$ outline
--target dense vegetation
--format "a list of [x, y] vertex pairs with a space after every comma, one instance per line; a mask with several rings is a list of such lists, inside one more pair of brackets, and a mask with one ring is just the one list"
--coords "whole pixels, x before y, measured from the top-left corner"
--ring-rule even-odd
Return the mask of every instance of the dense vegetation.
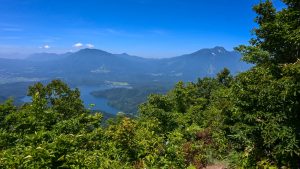
[[162, 84], [156, 84], [154, 83], [150, 85], [152, 86], [146, 85], [132, 85], [132, 88], [114, 88], [102, 91], [96, 91], [92, 92], [92, 95], [96, 97], [108, 98], [108, 103], [109, 105], [118, 109], [127, 114], [136, 114], [138, 110], [138, 106], [146, 101], [148, 96], [151, 94], [163, 94], [167, 92], [171, 87], [167, 86], [168, 85], [162, 86], [160, 85]]
[[254, 8], [258, 15], [256, 20], [260, 27], [254, 30], [256, 37], [252, 39], [250, 46], [241, 46], [237, 48], [244, 56], [244, 60], [256, 65], [250, 70], [231, 77], [229, 70], [225, 69], [214, 78], [203, 78], [194, 83], [186, 83], [180, 82], [170, 91], [165, 95], [150, 95], [146, 103], [140, 105], [138, 118], [130, 118], [120, 115], [116, 118], [109, 121], [107, 125], [101, 125], [102, 114], [92, 114], [83, 107], [79, 90], [72, 90], [60, 81], [56, 80], [45, 86], [39, 83], [31, 87], [28, 94], [33, 98], [32, 102], [16, 108], [10, 100], [0, 105], [0, 168], [203, 168], [209, 164], [221, 161], [231, 168], [299, 168], [300, 156], [299, 142], [300, 138], [300, 103], [300, 0], [284, 0], [288, 8], [277, 12], [270, 1], [261, 2]]

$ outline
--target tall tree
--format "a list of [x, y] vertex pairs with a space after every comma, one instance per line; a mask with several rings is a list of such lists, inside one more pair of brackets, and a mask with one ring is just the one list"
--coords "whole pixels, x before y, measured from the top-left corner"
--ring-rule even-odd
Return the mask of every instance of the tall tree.
[[250, 40], [251, 46], [241, 46], [237, 49], [244, 54], [244, 60], [245, 60], [251, 63], [260, 64], [273, 63], [277, 64], [294, 63], [299, 59], [300, 55], [300, 4], [299, 0], [283, 0], [286, 4], [288, 6], [280, 11], [276, 11], [276, 9], [273, 5], [271, 0], [268, 0], [253, 7], [257, 14], [256, 21], [259, 27], [253, 30], [255, 37]]
[[248, 157], [248, 164], [254, 166], [259, 164], [264, 160], [279, 167], [284, 166], [292, 168], [299, 168], [300, 156], [300, 127], [299, 123], [300, 119], [300, 107], [299, 103], [300, 99], [300, 60], [300, 15], [299, 0], [283, 0], [287, 7], [278, 12], [270, 0], [267, 0], [255, 6], [254, 9], [257, 14], [256, 21], [259, 27], [254, 30], [255, 38], [251, 39], [250, 46], [241, 46], [237, 48], [244, 56], [244, 60], [257, 65], [250, 70], [240, 74], [235, 78], [235, 82], [232, 87], [232, 97], [234, 104], [233, 114], [236, 121], [235, 127], [232, 128], [235, 133], [235, 139], [239, 140], [244, 150]]

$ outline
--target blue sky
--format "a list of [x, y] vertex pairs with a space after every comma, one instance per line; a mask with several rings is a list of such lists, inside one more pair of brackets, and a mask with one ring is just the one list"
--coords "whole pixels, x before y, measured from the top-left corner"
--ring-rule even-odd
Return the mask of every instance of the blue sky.
[[[240, 44], [247, 44], [251, 35], [250, 30], [256, 25], [253, 21], [255, 14], [252, 10], [252, 6], [260, 0], [86, 0], [82, 1], [76, 0], [0, 0], [0, 53], [23, 53], [48, 52], [56, 52], [60, 53], [64, 52], [73, 51], [89, 46], [115, 53], [121, 53], [125, 52], [131, 54], [146, 57], [170, 57], [192, 52], [204, 48], [208, 48], [216, 46], [223, 46], [229, 50]], [[278, 8], [282, 8], [283, 4], [276, 0], [274, 5]]]

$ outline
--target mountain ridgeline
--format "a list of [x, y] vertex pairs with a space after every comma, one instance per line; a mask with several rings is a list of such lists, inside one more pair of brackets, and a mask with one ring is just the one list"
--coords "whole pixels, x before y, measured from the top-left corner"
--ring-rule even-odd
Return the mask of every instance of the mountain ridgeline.
[[[91, 91], [93, 97], [109, 99], [108, 104], [126, 113], [135, 113], [139, 104], [143, 103], [151, 93], [164, 93], [171, 89], [177, 81], [194, 81], [198, 78], [207, 77], [213, 77], [226, 66], [229, 70], [234, 74], [248, 69], [251, 65], [241, 61], [241, 56], [238, 52], [225, 50], [223, 47], [217, 47], [210, 49], [203, 49], [190, 54], [175, 57], [158, 59], [152, 59], [129, 55], [125, 53], [121, 54], [114, 54], [97, 49], [92, 49], [86, 48], [73, 53], [70, 52], [62, 54], [50, 53], [39, 53], [33, 54], [24, 59], [0, 59], [0, 88], [3, 92], [0, 93], [0, 101], [3, 101], [12, 96], [20, 105], [24, 100], [28, 86], [32, 85], [37, 82], [47, 83], [54, 79], [61, 79], [72, 87], [87, 86], [99, 86], [108, 85], [113, 87], [112, 89]], [[114, 89], [114, 86], [120, 86], [123, 88]]]
[[[47, 54], [48, 59], [15, 61], [2, 59], [1, 76], [2, 82], [16, 90], [16, 81], [32, 81], [45, 78], [61, 77], [73, 83], [96, 83], [107, 81], [114, 85], [131, 85], [126, 88], [103, 92], [92, 92], [93, 95], [104, 96], [123, 103], [120, 107], [128, 107], [137, 103], [136, 101], [125, 102], [123, 98], [128, 100], [128, 95], [135, 100], [155, 92], [159, 89], [160, 94], [152, 94], [139, 106], [137, 116], [128, 116], [119, 112], [115, 118], [103, 121], [103, 114], [85, 108], [80, 91], [69, 86], [59, 79], [54, 80], [47, 84], [37, 83], [29, 87], [28, 94], [32, 98], [31, 102], [17, 106], [10, 99], [0, 104], [0, 168], [6, 169], [17, 168], [92, 168], [137, 169], [152, 168], [191, 169], [225, 168], [236, 169], [300, 169], [300, 55], [299, 51], [300, 43], [300, 0], [282, 0], [287, 6], [278, 12], [271, 0], [262, 1], [253, 8], [257, 14], [256, 21], [258, 27], [254, 31], [255, 37], [250, 40], [249, 46], [241, 45], [237, 49], [249, 65], [239, 62], [240, 55], [235, 52], [229, 52], [222, 48], [204, 49], [192, 54], [166, 59], [147, 59], [121, 54], [117, 55], [94, 49], [84, 49], [78, 52], [60, 55]], [[189, 82], [179, 81], [172, 89], [165, 93], [165, 88], [158, 88], [177, 79], [193, 81]], [[237, 72], [251, 64], [255, 64], [251, 68], [241, 73]], [[1, 87], [0, 92], [8, 92], [8, 88]], [[210, 77], [224, 67], [216, 76]]]
[[217, 47], [210, 49], [203, 49], [193, 53], [171, 58], [157, 59], [141, 58], [143, 57], [132, 56], [125, 53], [121, 54], [114, 54], [96, 49], [83, 49], [74, 53], [57, 54], [43, 53], [34, 54], [23, 60], [1, 59], [0, 64], [2, 68], [0, 71], [0, 75], [5, 74], [7, 79], [16, 75], [20, 77], [49, 79], [58, 78], [62, 78], [73, 84], [84, 83], [100, 83], [104, 81], [125, 81], [130, 83], [151, 82], [176, 82], [179, 80], [188, 81], [192, 81], [199, 77], [209, 76], [213, 76], [225, 67], [231, 70], [232, 73], [240, 72], [249, 68], [249, 65], [240, 61], [241, 56], [238, 52], [232, 51], [233, 52], [227, 51], [222, 47]]

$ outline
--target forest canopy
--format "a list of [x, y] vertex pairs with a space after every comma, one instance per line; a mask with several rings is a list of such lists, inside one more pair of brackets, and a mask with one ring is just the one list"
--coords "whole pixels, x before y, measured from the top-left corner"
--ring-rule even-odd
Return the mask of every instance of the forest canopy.
[[165, 95], [160, 94], [150, 95], [145, 103], [139, 106], [138, 116], [134, 118], [129, 118], [121, 114], [113, 119], [103, 122], [101, 113], [92, 113], [85, 108], [80, 98], [80, 91], [76, 89], [71, 89], [60, 80], [54, 80], [47, 85], [38, 83], [28, 89], [28, 95], [32, 97], [32, 102], [16, 107], [12, 99], [0, 104], [0, 168], [191, 168], [204, 168], [210, 164], [221, 163], [230, 168], [300, 168], [300, 113], [300, 0], [283, 0], [287, 7], [277, 11], [270, 0], [266, 0], [254, 6], [258, 28], [253, 30], [254, 38], [250, 40], [250, 46], [243, 45], [235, 48], [244, 55], [244, 60], [255, 65], [251, 69], [234, 76], [226, 68], [214, 78], [204, 78], [190, 83], [178, 82], [174, 88]]

